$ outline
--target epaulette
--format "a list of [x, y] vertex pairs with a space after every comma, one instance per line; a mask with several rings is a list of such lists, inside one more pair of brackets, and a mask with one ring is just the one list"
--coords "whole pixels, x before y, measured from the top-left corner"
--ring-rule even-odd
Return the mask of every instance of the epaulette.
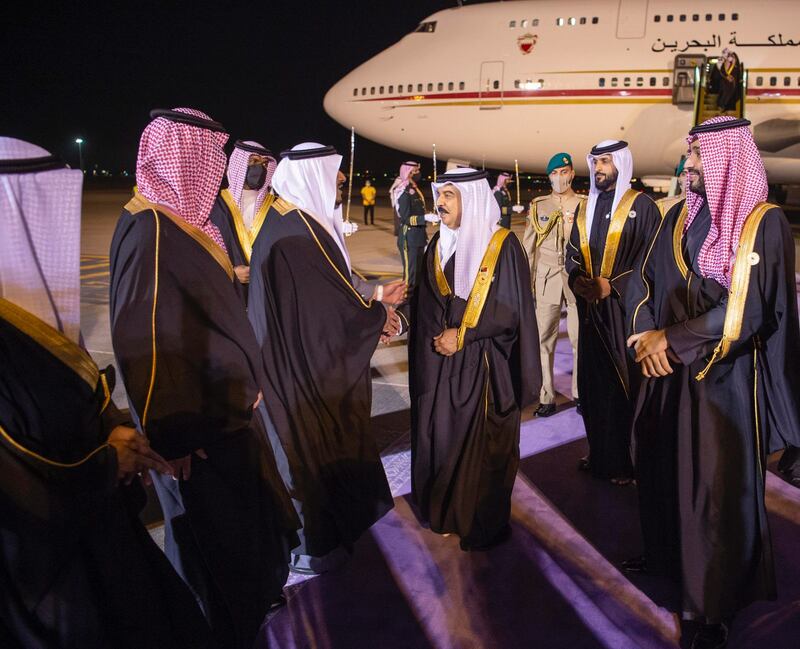
[[285, 216], [289, 212], [295, 209], [299, 209], [295, 205], [284, 199], [278, 196], [273, 202], [271, 208], [276, 210], [281, 216]]

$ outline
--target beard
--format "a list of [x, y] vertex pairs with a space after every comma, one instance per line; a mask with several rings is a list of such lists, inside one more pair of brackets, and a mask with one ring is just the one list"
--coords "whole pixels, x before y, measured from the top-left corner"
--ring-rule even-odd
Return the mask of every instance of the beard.
[[[691, 175], [689, 177], [689, 186], [692, 192], [702, 196], [706, 196], [706, 188], [704, 180], [704, 174], [700, 171], [696, 171]], [[694, 174], [698, 174], [695, 179]]]
[[595, 184], [598, 189], [602, 191], [605, 191], [615, 184], [618, 178], [618, 171], [614, 170], [608, 174], [595, 174]]

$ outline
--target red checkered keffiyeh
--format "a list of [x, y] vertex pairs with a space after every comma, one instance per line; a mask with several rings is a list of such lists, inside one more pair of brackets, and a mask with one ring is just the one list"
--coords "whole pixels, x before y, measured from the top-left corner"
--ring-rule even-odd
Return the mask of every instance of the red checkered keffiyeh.
[[[242, 210], [241, 199], [250, 156], [255, 155], [251, 152], [238, 148], [234, 148], [229, 161], [227, 175], [229, 185], [229, 189], [239, 209]], [[257, 213], [269, 193], [271, 186], [272, 177], [277, 166], [277, 161], [273, 158], [269, 158], [265, 183], [259, 192], [256, 199], [255, 206], [255, 212]], [[252, 141], [245, 141], [244, 144], [252, 145], [264, 148], [259, 143]]]
[[[203, 231], [225, 251], [225, 245], [218, 229], [210, 220], [209, 216], [220, 187], [227, 161], [223, 148], [228, 138], [227, 134], [183, 123], [178, 123], [162, 117], [157, 117], [145, 127], [140, 140], [136, 171], [137, 189], [142, 196], [153, 203], [164, 205], [187, 222]], [[212, 119], [203, 112], [187, 108], [175, 108], [174, 110], [208, 120]]]
[[[698, 256], [699, 269], [702, 276], [712, 278], [729, 289], [736, 250], [745, 220], [757, 204], [767, 199], [768, 187], [764, 166], [750, 130], [745, 126], [713, 132], [696, 134], [687, 138], [689, 144], [699, 138], [707, 198], [711, 217], [711, 226]], [[687, 217], [684, 231], [689, 227], [702, 207], [704, 199], [687, 187]], [[712, 124], [735, 119], [728, 116], [720, 116], [709, 120], [703, 124]]]

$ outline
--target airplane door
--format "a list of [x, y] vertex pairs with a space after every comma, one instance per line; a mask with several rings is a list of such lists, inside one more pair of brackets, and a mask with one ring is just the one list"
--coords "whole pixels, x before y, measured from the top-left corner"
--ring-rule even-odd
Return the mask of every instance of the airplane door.
[[479, 110], [497, 110], [503, 107], [503, 85], [504, 63], [501, 61], [488, 61], [482, 63], [480, 71], [479, 102]]
[[648, 6], [648, 0], [620, 0], [619, 4], [617, 30], [617, 38], [622, 39], [630, 39], [643, 38], [645, 35]]

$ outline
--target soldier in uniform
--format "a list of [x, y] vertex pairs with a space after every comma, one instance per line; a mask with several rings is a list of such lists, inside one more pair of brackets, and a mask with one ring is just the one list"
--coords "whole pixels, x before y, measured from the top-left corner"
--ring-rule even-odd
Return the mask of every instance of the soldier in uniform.
[[503, 227], [510, 229], [511, 225], [512, 204], [512, 200], [510, 192], [507, 186], [511, 178], [509, 173], [504, 172], [498, 175], [497, 181], [493, 190], [494, 196], [500, 208], [501, 214], [499, 224]]
[[657, 200], [656, 204], [663, 218], [673, 206], [685, 199], [685, 185], [687, 173], [684, 169], [685, 158], [682, 158], [676, 169], [676, 176], [678, 180], [678, 192], [673, 196], [667, 196]]
[[558, 333], [562, 304], [567, 303], [567, 327], [573, 353], [572, 396], [580, 410], [577, 377], [578, 314], [574, 295], [567, 284], [568, 276], [565, 270], [565, 244], [569, 239], [577, 207], [585, 201], [585, 197], [575, 193], [571, 186], [575, 175], [571, 157], [568, 153], [558, 153], [551, 158], [547, 166], [547, 171], [553, 191], [547, 195], [535, 198], [530, 205], [529, 222], [524, 234], [523, 243], [530, 262], [533, 291], [536, 297], [535, 309], [540, 341], [540, 353], [543, 379], [536, 416], [548, 417], [556, 412], [553, 378], [554, 354]]
[[419, 166], [415, 166], [410, 171], [406, 178], [406, 182], [397, 195], [396, 203], [401, 227], [401, 237], [403, 241], [402, 256], [404, 272], [404, 279], [411, 289], [416, 286], [421, 270], [420, 270], [427, 241], [425, 199], [417, 184], [421, 176]]

